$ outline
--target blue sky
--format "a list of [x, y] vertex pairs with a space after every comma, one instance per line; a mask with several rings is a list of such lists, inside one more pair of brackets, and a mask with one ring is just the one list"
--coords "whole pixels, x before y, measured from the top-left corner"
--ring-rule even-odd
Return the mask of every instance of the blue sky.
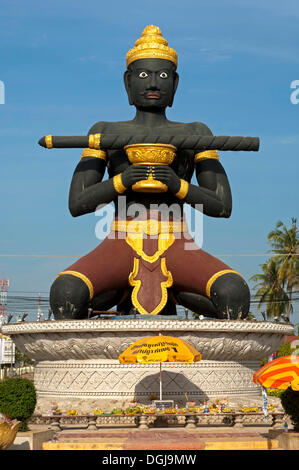
[[[204, 218], [204, 250], [216, 255], [257, 254], [268, 253], [267, 235], [279, 219], [289, 225], [292, 217], [298, 216], [299, 106], [291, 103], [291, 81], [299, 79], [299, 3], [295, 1], [186, 0], [182, 2], [153, 0], [149, 3], [137, 1], [100, 1], [55, 0], [40, 2], [33, 0], [0, 0], [0, 80], [5, 83], [5, 104], [0, 105], [1, 193], [2, 208], [1, 213], [0, 254], [54, 255], [69, 256], [86, 254], [98, 244], [95, 234], [96, 216], [92, 214], [75, 219], [69, 214], [67, 204], [69, 186], [74, 169], [80, 157], [79, 150], [45, 150], [37, 145], [38, 139], [45, 134], [64, 135], [84, 135], [97, 120], [126, 120], [134, 117], [134, 109], [129, 106], [122, 79], [125, 68], [125, 55], [148, 24], [158, 25], [171, 46], [178, 52], [180, 82], [173, 107], [168, 112], [169, 119], [186, 122], [199, 121], [206, 123], [215, 135], [248, 135], [261, 137], [261, 150], [257, 153], [221, 153], [221, 159], [230, 180], [233, 196], [233, 212], [230, 220]], [[0, 273], [11, 280], [10, 291], [47, 292], [56, 274], [73, 262], [71, 258], [32, 258], [0, 257]], [[248, 278], [259, 270], [266, 257], [230, 256], [222, 259]], [[293, 321], [299, 323], [299, 307], [296, 303]]]

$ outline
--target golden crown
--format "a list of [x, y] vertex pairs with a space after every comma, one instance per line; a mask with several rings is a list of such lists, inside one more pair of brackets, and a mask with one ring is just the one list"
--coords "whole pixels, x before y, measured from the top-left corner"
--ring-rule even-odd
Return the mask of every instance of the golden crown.
[[126, 56], [126, 61], [127, 67], [134, 61], [139, 59], [148, 58], [156, 58], [168, 60], [172, 62], [177, 68], [177, 55], [176, 51], [168, 46], [168, 42], [162, 35], [161, 31], [159, 27], [153, 25], [149, 25], [144, 29], [140, 38], [135, 42], [135, 46], [129, 50]]

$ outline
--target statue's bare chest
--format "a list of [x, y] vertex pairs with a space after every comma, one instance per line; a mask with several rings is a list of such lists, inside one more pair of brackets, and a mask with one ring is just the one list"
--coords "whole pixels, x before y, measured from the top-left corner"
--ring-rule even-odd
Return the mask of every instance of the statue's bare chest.
[[[126, 135], [143, 136], [152, 134], [162, 136], [164, 141], [167, 136], [179, 134], [191, 133], [186, 124], [171, 126], [171, 125], [163, 127], [151, 128], [145, 126], [128, 124], [126, 123], [112, 123], [112, 125], [104, 126], [107, 128], [100, 131], [120, 135]], [[171, 166], [178, 175], [179, 177], [190, 181], [194, 168], [193, 160], [194, 154], [194, 150], [178, 150], [175, 158]], [[127, 156], [124, 150], [107, 150], [108, 170], [111, 177], [120, 172], [123, 172], [130, 164]]]

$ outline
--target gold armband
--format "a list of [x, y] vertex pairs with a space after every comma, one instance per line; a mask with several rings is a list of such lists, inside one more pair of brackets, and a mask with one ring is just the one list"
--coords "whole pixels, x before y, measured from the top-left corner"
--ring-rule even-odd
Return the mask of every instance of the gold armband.
[[121, 173], [119, 173], [119, 174], [113, 177], [113, 184], [115, 189], [117, 193], [122, 194], [127, 188], [123, 185], [122, 180]]
[[189, 188], [189, 183], [186, 181], [182, 179], [181, 178], [181, 183], [180, 190], [174, 195], [180, 199], [184, 199], [186, 196], [188, 192]]
[[47, 135], [45, 138], [45, 143], [47, 148], [49, 149], [53, 148], [52, 135]]
[[217, 150], [209, 150], [201, 152], [200, 152], [195, 155], [194, 159], [194, 163], [197, 163], [202, 160], [210, 159], [214, 159], [219, 160], [219, 155]]
[[89, 148], [85, 148], [82, 153], [81, 158], [88, 157], [98, 158], [103, 160], [106, 161], [106, 152], [101, 150], [97, 150]]
[[100, 150], [100, 144], [101, 134], [99, 133], [97, 134], [90, 134], [89, 137], [89, 148], [92, 149]]

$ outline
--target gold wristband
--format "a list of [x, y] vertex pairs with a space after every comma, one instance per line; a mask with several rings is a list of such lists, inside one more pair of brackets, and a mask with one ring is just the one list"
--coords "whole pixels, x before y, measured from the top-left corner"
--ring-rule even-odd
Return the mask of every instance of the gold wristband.
[[115, 189], [117, 193], [121, 194], [126, 191], [127, 188], [123, 185], [122, 181], [122, 177], [120, 172], [119, 174], [113, 177], [113, 184]]
[[180, 190], [174, 195], [180, 199], [184, 199], [186, 196], [188, 192], [189, 188], [189, 183], [186, 181], [182, 179], [181, 178], [181, 183]]
[[45, 138], [46, 147], [49, 149], [53, 148], [52, 135], [47, 135]]
[[217, 150], [209, 150], [201, 152], [200, 152], [195, 155], [194, 159], [194, 163], [197, 163], [202, 160], [209, 159], [214, 159], [219, 160], [219, 155]]
[[89, 148], [93, 149], [100, 150], [100, 144], [101, 134], [99, 133], [97, 134], [90, 134], [89, 137]]
[[106, 161], [106, 152], [101, 150], [97, 150], [89, 148], [85, 148], [82, 153], [81, 158], [88, 157], [98, 158], [103, 160]]

